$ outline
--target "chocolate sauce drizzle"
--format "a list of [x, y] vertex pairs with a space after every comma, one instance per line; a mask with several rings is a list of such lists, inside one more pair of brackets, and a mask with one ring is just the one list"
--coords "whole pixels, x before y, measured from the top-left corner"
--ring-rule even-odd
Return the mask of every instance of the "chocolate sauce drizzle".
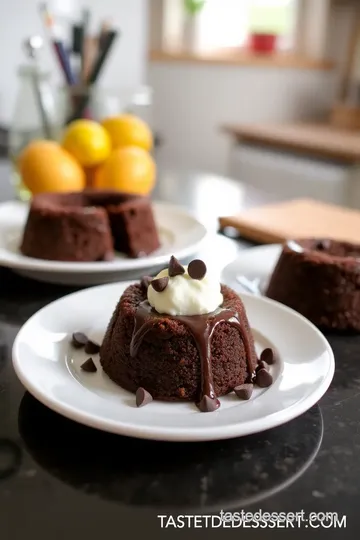
[[[178, 320], [187, 326], [191, 333], [197, 346], [201, 362], [201, 394], [199, 402], [200, 404], [206, 395], [211, 399], [217, 401], [216, 409], [220, 404], [215, 394], [212, 370], [211, 353], [211, 339], [215, 329], [219, 323], [226, 322], [239, 330], [245, 349], [249, 376], [252, 372], [252, 352], [251, 347], [246, 330], [236, 311], [224, 308], [219, 308], [211, 314], [188, 316], [171, 316], [171, 318]], [[130, 347], [130, 354], [132, 357], [136, 356], [143, 339], [148, 332], [153, 329], [157, 320], [165, 315], [158, 314], [146, 300], [138, 306], [135, 317], [135, 324]]]

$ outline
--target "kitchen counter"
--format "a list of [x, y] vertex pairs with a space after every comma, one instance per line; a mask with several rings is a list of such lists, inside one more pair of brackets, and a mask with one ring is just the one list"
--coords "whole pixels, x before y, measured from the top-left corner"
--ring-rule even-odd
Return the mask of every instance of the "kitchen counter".
[[[214, 522], [216, 528], [194, 527], [194, 518], [178, 532], [165, 516], [182, 514], [219, 516], [220, 511], [304, 512], [301, 519], [285, 528], [291, 528], [291, 538], [321, 538], [354, 539], [360, 526], [359, 506], [360, 502], [360, 336], [327, 334], [336, 357], [336, 373], [330, 389], [317, 405], [298, 418], [280, 427], [252, 436], [224, 441], [191, 444], [165, 443], [137, 440], [100, 432], [75, 423], [49, 410], [26, 392], [14, 373], [11, 361], [12, 343], [21, 325], [40, 308], [75, 289], [27, 280], [4, 268], [0, 268], [0, 531], [2, 540], [69, 540], [109, 538], [140, 538], [144, 535], [159, 538], [207, 538], [215, 537], [278, 538], [278, 528], [219, 528], [219, 518]], [[184, 205], [207, 224], [212, 238], [206, 252], [199, 254], [222, 267], [250, 243], [217, 234], [217, 217], [269, 200], [267, 196], [228, 179], [192, 173], [161, 172], [155, 194], [156, 198]], [[0, 198], [5, 200], [14, 195], [8, 184], [8, 165], [4, 162], [0, 168]], [[339, 522], [308, 522], [309, 512], [338, 512]]]

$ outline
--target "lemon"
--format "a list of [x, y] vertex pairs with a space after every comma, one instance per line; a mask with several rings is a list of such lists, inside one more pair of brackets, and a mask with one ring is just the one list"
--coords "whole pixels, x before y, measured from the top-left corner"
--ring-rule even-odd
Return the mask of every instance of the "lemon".
[[90, 167], [97, 165], [107, 159], [111, 151], [111, 142], [110, 137], [106, 130], [98, 123], [90, 120], [76, 120], [70, 124], [66, 129], [63, 136], [62, 145], [82, 166]]
[[95, 188], [104, 189], [114, 189], [120, 191], [142, 195], [148, 195], [152, 190], [155, 184], [156, 170], [156, 166], [154, 161], [150, 154], [141, 148], [128, 146], [130, 147], [119, 148], [114, 150], [106, 161], [96, 172], [93, 184]]
[[140, 118], [130, 114], [125, 114], [117, 116], [109, 117], [102, 121], [102, 125], [108, 133], [111, 139], [113, 149], [128, 146], [136, 146], [142, 148], [147, 151], [151, 150], [153, 146], [153, 138], [152, 133], [148, 125]]
[[24, 184], [33, 195], [44, 192], [56, 192], [81, 191], [85, 186], [85, 173], [74, 157], [61, 147], [58, 143], [44, 140], [36, 140], [27, 145], [27, 146], [20, 155], [18, 164], [22, 180]]

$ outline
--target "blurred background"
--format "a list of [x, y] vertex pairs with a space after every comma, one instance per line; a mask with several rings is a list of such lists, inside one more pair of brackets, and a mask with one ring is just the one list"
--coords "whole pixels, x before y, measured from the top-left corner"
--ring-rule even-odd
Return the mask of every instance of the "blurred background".
[[[170, 169], [185, 169], [230, 176], [287, 199], [304, 196], [360, 208], [359, 170], [360, 154], [360, 20], [358, 0], [56, 0], [44, 5], [35, 0], [14, 0], [0, 5], [0, 38], [1, 54], [0, 107], [1, 147], [3, 155], [16, 155], [28, 140], [37, 135], [36, 121], [44, 131], [38, 103], [31, 103], [29, 88], [33, 82], [34, 64], [41, 71], [37, 83], [43, 90], [43, 104], [61, 128], [69, 118], [69, 103], [83, 97], [96, 119], [127, 111], [134, 112], [149, 124], [155, 135], [155, 157], [159, 166]], [[79, 81], [84, 68], [84, 51], [78, 42], [94, 47], [112, 33], [112, 38], [96, 77], [85, 85]], [[79, 79], [69, 80], [57, 46], [60, 42], [74, 74], [80, 73]]]

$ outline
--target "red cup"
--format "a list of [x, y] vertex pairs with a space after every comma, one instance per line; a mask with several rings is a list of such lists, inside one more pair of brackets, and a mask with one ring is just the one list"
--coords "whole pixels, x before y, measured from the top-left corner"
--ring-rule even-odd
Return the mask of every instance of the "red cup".
[[250, 48], [253, 52], [260, 53], [265, 53], [267, 54], [272, 53], [275, 51], [277, 43], [277, 35], [273, 34], [258, 33], [254, 33], [250, 35], [249, 42]]

